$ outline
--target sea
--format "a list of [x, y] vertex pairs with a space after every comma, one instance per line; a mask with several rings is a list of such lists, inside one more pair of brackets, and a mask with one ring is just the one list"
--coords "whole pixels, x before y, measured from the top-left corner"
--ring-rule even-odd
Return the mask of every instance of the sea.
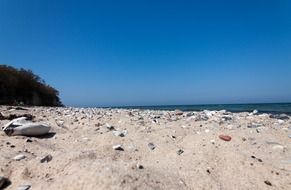
[[194, 111], [213, 110], [226, 110], [232, 112], [251, 112], [254, 110], [256, 110], [261, 113], [266, 113], [279, 114], [284, 113], [290, 115], [291, 115], [291, 103], [260, 103], [258, 104], [216, 104], [194, 105], [172, 105], [150, 106], [131, 106], [117, 107], [119, 108], [132, 109], [153, 110], [174, 110], [178, 109], [184, 111]]

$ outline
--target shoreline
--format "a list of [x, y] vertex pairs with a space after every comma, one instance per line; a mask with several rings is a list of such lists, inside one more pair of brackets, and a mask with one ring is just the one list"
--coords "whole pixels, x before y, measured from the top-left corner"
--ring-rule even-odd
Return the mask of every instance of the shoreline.
[[[144, 189], [270, 189], [290, 189], [291, 163], [291, 120], [289, 116], [252, 112], [245, 112], [235, 113], [224, 111], [185, 112], [178, 110], [173, 111], [97, 108], [41, 107], [18, 107], [0, 106], [0, 113], [5, 116], [31, 114], [34, 122], [44, 123], [51, 127], [50, 134], [43, 137], [8, 136], [1, 130], [0, 135], [0, 163], [0, 176], [10, 179], [11, 183], [6, 189], [15, 189], [22, 185], [29, 184], [32, 189]], [[10, 121], [6, 119], [0, 121], [1, 128]], [[16, 161], [15, 157], [20, 160]]]

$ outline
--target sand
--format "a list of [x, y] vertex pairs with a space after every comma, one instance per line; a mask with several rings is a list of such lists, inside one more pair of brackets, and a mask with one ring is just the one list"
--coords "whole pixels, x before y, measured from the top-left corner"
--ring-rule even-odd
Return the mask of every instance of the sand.
[[[32, 190], [41, 189], [66, 189], [70, 190], [79, 189], [217, 189], [225, 190], [244, 189], [291, 189], [291, 132], [291, 120], [287, 118], [270, 118], [271, 114], [233, 113], [222, 111], [184, 112], [174, 111], [129, 110], [123, 109], [89, 109], [32, 107], [25, 110], [18, 110], [5, 106], [1, 106], [0, 111], [3, 115], [16, 114], [31, 114], [35, 116], [34, 121], [45, 123], [51, 126], [51, 133], [43, 137], [8, 136], [1, 130], [0, 135], [0, 175], [7, 178], [12, 182], [5, 189], [15, 189], [22, 185], [30, 185]], [[219, 135], [227, 135], [231, 137], [231, 141], [225, 141], [219, 138]], [[24, 159], [17, 161], [12, 158], [20, 154], [25, 155]], [[112, 149], [116, 145], [121, 145], [123, 151]], [[10, 120], [1, 120], [0, 123], [3, 127]], [[122, 133], [124, 137], [114, 136]], [[46, 160], [46, 155], [52, 159]], [[115, 128], [110, 130], [110, 126]]]

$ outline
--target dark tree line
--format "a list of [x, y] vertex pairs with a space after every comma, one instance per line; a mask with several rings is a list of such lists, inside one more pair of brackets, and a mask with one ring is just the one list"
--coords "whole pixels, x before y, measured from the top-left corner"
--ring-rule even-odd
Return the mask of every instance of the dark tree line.
[[16, 69], [10, 66], [4, 65], [0, 65], [0, 104], [11, 105], [15, 105], [19, 104], [41, 106], [62, 106], [59, 96], [59, 92], [55, 89], [44, 82], [40, 77], [36, 75], [30, 70], [20, 69]]

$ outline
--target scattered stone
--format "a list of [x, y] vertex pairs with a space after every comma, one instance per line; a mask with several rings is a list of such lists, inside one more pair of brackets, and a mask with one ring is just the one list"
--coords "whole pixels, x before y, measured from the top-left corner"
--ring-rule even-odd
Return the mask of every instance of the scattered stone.
[[148, 146], [151, 150], [153, 150], [157, 147], [152, 143], [149, 143]]
[[263, 182], [266, 183], [264, 184], [271, 186], [272, 186], [272, 183], [269, 181], [267, 180]]
[[209, 141], [213, 144], [215, 144], [215, 140], [213, 139]]
[[122, 145], [118, 144], [119, 145], [115, 145], [112, 147], [114, 150], [123, 151], [124, 151], [124, 147], [123, 149]]
[[274, 150], [280, 150], [284, 151], [284, 146], [280, 145], [275, 145], [271, 148]]
[[121, 131], [114, 131], [112, 132], [115, 136], [124, 137], [126, 136], [127, 132], [128, 131], [125, 130]]
[[244, 136], [242, 139], [242, 141], [246, 141], [247, 140]]
[[52, 155], [49, 154], [47, 155], [40, 160], [41, 163], [45, 163], [46, 161], [46, 163], [50, 162], [53, 158]]
[[30, 139], [26, 139], [26, 142], [34, 142]]
[[289, 116], [285, 114], [272, 114], [271, 113], [270, 118], [284, 120], [288, 120], [289, 118]]
[[291, 138], [291, 134], [287, 136], [289, 137], [290, 138]]
[[137, 164], [137, 168], [140, 169], [144, 169], [144, 166], [139, 164]]
[[251, 123], [253, 124], [250, 124], [246, 127], [251, 128], [257, 128], [263, 126], [261, 124], [257, 124]]
[[7, 181], [8, 180], [4, 177], [0, 176], [0, 189], [2, 189], [2, 188]]
[[183, 111], [179, 110], [175, 110], [175, 115], [179, 116], [183, 115]]
[[108, 130], [113, 131], [111, 130], [115, 130], [114, 126], [111, 125], [107, 123], [106, 122], [105, 126]]
[[19, 161], [26, 158], [26, 156], [22, 154], [20, 154], [16, 156], [13, 158], [13, 160], [18, 161]]
[[19, 115], [15, 114], [11, 114], [7, 116], [5, 116], [1, 114], [0, 115], [0, 120], [12, 120], [23, 117], [27, 118], [27, 120], [31, 120], [34, 119], [34, 116], [30, 114], [21, 114]]
[[231, 141], [232, 138], [230, 136], [226, 135], [219, 135], [219, 138], [222, 140], [227, 141]]
[[184, 153], [185, 152], [181, 149], [180, 148], [177, 152], [178, 155], [180, 155]]
[[29, 190], [31, 186], [29, 185], [22, 185], [18, 187], [17, 190]]
[[206, 128], [205, 133], [209, 133], [210, 131], [211, 130], [207, 129]]

